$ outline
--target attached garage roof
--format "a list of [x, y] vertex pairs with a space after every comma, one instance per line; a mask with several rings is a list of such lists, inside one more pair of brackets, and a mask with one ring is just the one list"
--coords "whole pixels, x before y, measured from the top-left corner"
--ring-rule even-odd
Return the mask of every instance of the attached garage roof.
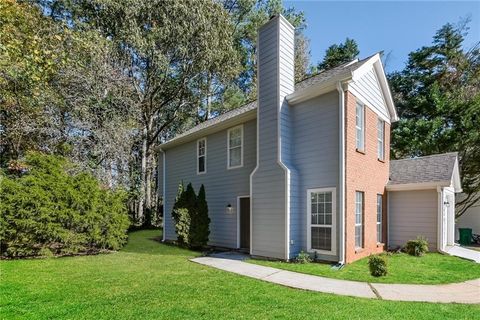
[[453, 186], [457, 192], [461, 191], [458, 163], [458, 153], [454, 152], [451, 153], [439, 154], [421, 157], [397, 160], [390, 161], [390, 175], [388, 185], [388, 190], [398, 189], [402, 186], [409, 189], [415, 189], [416, 185], [418, 188], [430, 186]]

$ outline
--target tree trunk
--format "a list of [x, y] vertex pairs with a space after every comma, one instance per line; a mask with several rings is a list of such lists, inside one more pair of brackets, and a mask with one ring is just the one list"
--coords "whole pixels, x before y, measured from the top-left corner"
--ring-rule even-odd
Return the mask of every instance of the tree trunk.
[[141, 165], [140, 189], [139, 197], [138, 214], [138, 221], [143, 223], [144, 215], [145, 193], [147, 177], [147, 157], [148, 131], [145, 125], [143, 129], [142, 140]]

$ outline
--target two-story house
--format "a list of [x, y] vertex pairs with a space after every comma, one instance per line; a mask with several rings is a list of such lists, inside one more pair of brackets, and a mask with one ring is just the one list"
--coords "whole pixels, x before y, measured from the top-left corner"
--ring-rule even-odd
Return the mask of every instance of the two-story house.
[[[393, 204], [389, 203], [390, 149], [390, 125], [398, 119], [379, 53], [360, 61], [356, 60], [322, 72], [298, 83], [294, 84], [294, 29], [283, 16], [275, 16], [258, 31], [258, 97], [256, 101], [207, 121], [161, 145], [159, 176], [160, 192], [164, 202], [164, 240], [175, 240], [176, 236], [171, 214], [179, 183], [192, 183], [197, 191], [201, 184], [205, 185], [211, 222], [210, 245], [222, 247], [246, 249], [252, 255], [290, 260], [302, 250], [316, 253], [319, 259], [345, 263], [385, 250], [389, 233], [398, 234], [398, 243], [423, 232], [403, 232], [402, 221], [398, 222], [399, 230], [387, 225], [390, 205], [395, 205], [401, 211], [403, 202], [415, 196], [415, 186], [431, 191], [434, 205], [452, 183], [444, 185], [445, 177], [434, 181], [427, 174], [427, 182], [400, 180], [391, 191], [406, 194]], [[459, 172], [456, 156], [446, 159], [445, 175], [459, 185], [453, 176]], [[437, 206], [427, 213], [432, 216], [439, 212]], [[435, 217], [431, 218], [435, 228], [440, 225]], [[407, 218], [406, 225], [417, 223]]]

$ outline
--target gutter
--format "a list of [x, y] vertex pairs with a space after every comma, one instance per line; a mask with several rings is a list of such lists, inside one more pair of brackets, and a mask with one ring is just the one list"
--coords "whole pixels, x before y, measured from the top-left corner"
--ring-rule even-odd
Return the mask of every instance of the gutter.
[[166, 238], [165, 222], [166, 222], [165, 218], [166, 206], [166, 178], [165, 173], [166, 175], [166, 153], [162, 148], [158, 148], [159, 150], [162, 154], [162, 193], [163, 209], [162, 230], [162, 241], [165, 242]]
[[339, 262], [340, 266], [345, 264], [345, 197], [345, 140], [345, 100], [343, 88], [341, 80], [336, 84], [336, 88], [339, 93], [339, 143], [339, 157], [340, 161], [339, 180], [339, 187], [340, 209], [340, 220], [339, 218], [340, 231]]

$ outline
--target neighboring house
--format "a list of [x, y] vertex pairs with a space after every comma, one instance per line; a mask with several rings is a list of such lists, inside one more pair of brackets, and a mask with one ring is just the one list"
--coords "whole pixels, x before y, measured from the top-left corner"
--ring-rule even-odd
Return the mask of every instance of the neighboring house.
[[[393, 245], [424, 234], [434, 243], [439, 242], [430, 230], [419, 228], [410, 233], [397, 232], [388, 221], [412, 204], [407, 214], [423, 214], [425, 203], [432, 201], [416, 194], [409, 195], [414, 184], [420, 189], [431, 188], [443, 197], [449, 187], [439, 183], [434, 186], [417, 180], [407, 181], [411, 189], [395, 189], [397, 178], [389, 182], [390, 124], [398, 119], [379, 54], [325, 71], [294, 85], [294, 29], [283, 16], [276, 16], [259, 29], [258, 44], [258, 100], [205, 122], [161, 145], [159, 172], [160, 193], [164, 201], [164, 240], [175, 240], [176, 236], [171, 214], [179, 183], [192, 183], [197, 191], [201, 184], [205, 185], [211, 221], [209, 245], [245, 249], [252, 255], [290, 260], [302, 250], [317, 254], [318, 259], [343, 263], [347, 263], [386, 249], [390, 231], [397, 237]], [[413, 228], [422, 218], [399, 222]], [[421, 170], [422, 162], [411, 162]]]

